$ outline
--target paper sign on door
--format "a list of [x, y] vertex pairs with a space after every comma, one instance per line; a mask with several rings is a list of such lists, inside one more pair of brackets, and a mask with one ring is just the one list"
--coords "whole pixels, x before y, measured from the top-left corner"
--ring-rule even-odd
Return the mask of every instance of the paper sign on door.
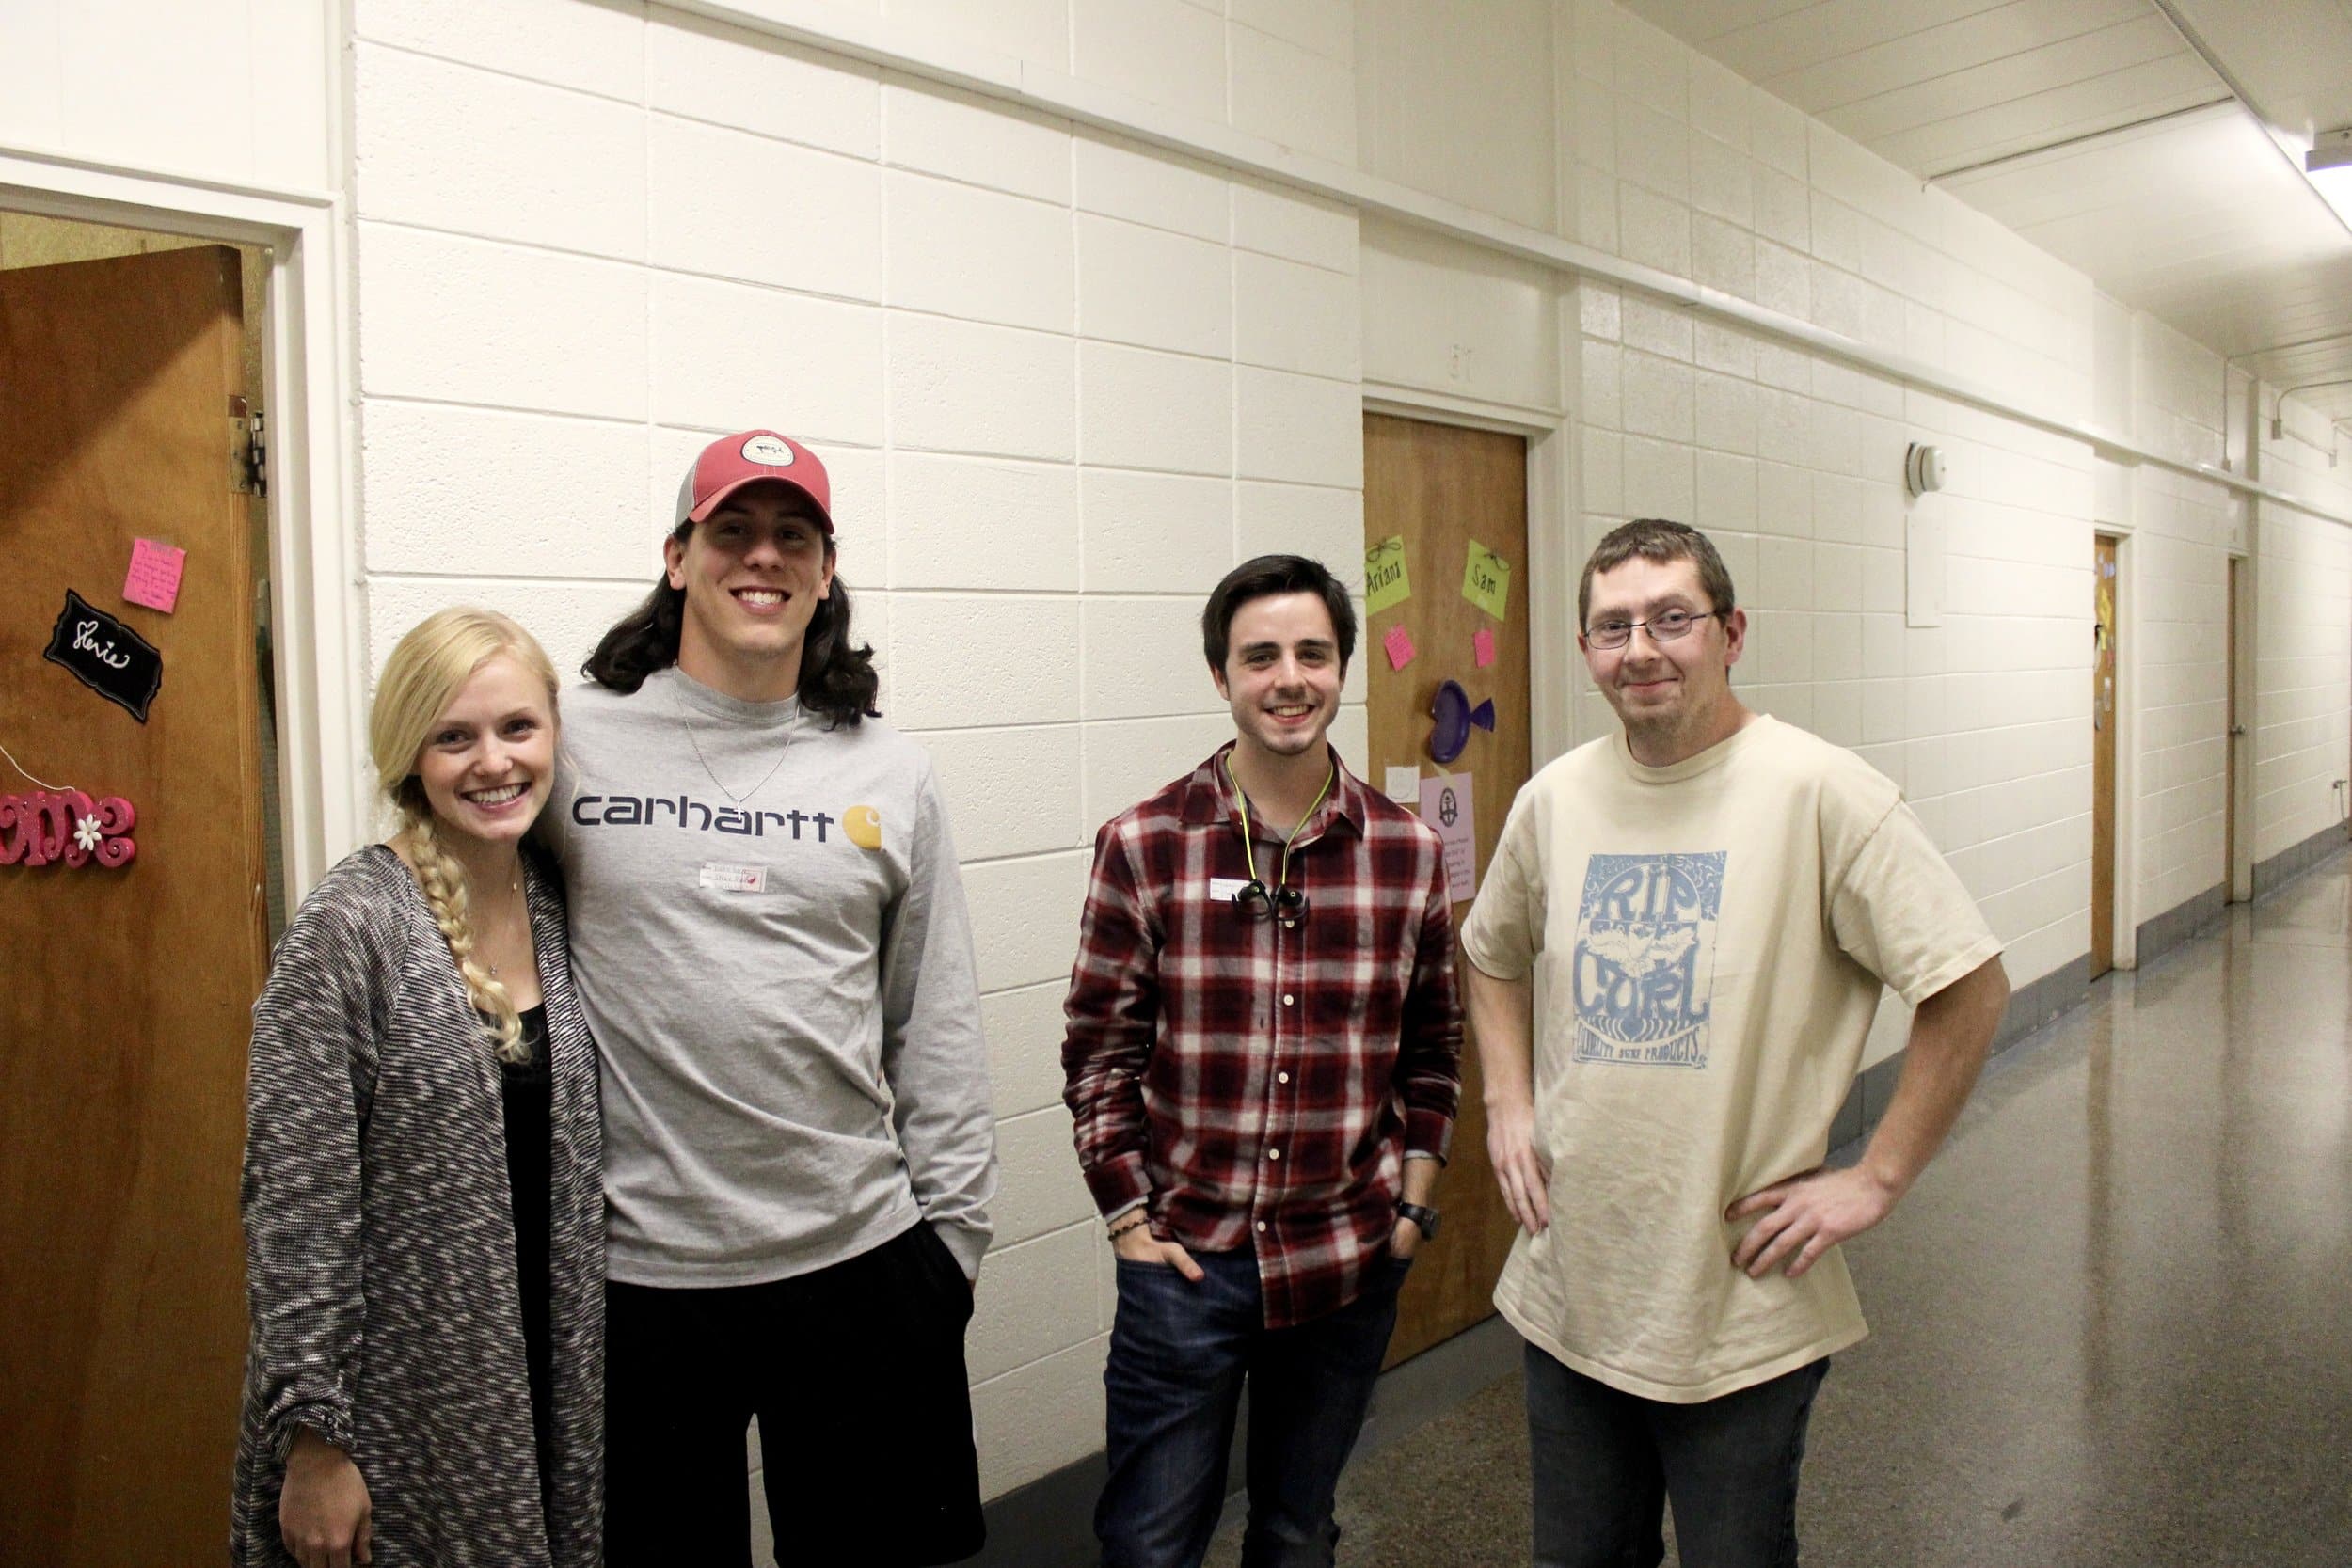
[[1469, 544], [1462, 591], [1464, 597], [1499, 621], [1507, 619], [1507, 605], [1512, 571], [1509, 562], [1472, 539]]
[[1417, 650], [1409, 633], [1403, 625], [1390, 627], [1383, 639], [1383, 648], [1393, 670], [1400, 670], [1416, 657]]
[[168, 613], [174, 610], [184, 566], [186, 551], [140, 537], [135, 542], [123, 590], [123, 597], [130, 602]]
[[1403, 535], [1391, 536], [1370, 546], [1365, 553], [1366, 614], [1375, 614], [1409, 597], [1410, 587]]
[[1476, 837], [1471, 774], [1456, 773], [1421, 780], [1421, 819], [1438, 832], [1442, 842], [1451, 900], [1456, 903], [1473, 897], [1476, 891]]

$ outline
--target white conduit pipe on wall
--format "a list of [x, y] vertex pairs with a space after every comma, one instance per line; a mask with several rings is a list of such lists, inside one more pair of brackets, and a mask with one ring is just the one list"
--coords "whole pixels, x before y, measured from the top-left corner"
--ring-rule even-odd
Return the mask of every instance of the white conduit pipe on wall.
[[1873, 346], [1713, 289], [1325, 160], [1030, 63], [879, 19], [850, 14], [811, 0], [657, 0], [666, 8], [712, 20], [1070, 120], [1568, 274], [1641, 291], [1719, 321], [1801, 346], [1921, 389], [2090, 446], [2105, 456], [2162, 467], [2352, 528], [2352, 515], [2207, 463], [2184, 461], [2083, 420], [2025, 405], [1993, 387]]

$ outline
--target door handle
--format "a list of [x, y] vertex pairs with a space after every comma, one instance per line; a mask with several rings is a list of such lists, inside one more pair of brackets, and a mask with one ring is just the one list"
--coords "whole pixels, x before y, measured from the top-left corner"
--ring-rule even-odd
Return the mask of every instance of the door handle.
[[2246, 726], [2241, 723], [2232, 725], [2228, 731], [2229, 736], [2233, 738], [2242, 738], [2247, 733]]

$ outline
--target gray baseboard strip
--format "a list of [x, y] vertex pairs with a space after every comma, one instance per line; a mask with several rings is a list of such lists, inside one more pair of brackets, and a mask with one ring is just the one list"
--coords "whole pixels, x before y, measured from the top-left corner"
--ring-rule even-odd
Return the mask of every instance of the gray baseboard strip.
[[1089, 1568], [1099, 1560], [1099, 1545], [1092, 1529], [1093, 1509], [1108, 1471], [1104, 1453], [1097, 1451], [1001, 1496], [984, 1506], [988, 1540], [981, 1553], [967, 1561], [978, 1568]]
[[[2137, 961], [2142, 968], [2205, 931], [2227, 915], [2227, 883], [2217, 885], [2137, 927]], [[2342, 827], [2330, 827], [2254, 865], [2251, 876], [2256, 898], [2271, 895], [2336, 855], [2352, 848], [2352, 839]]]
[[[1519, 1370], [1523, 1342], [1502, 1319], [1495, 1315], [1384, 1373], [1379, 1379], [1355, 1451], [1357, 1456], [1389, 1446]], [[1104, 1456], [1098, 1451], [986, 1504], [988, 1538], [985, 1549], [969, 1561], [977, 1568], [1089, 1568], [1098, 1560], [1099, 1546], [1092, 1529], [1093, 1510], [1106, 1473]], [[1246, 1395], [1228, 1476], [1243, 1477], [1240, 1433], [1247, 1431]]]
[[[1996, 1054], [2022, 1041], [2087, 1000], [2090, 982], [2090, 958], [2086, 953], [2014, 991], [2002, 1022], [1994, 1036], [1992, 1050]], [[1869, 1102], [1873, 1117], [1883, 1110], [1883, 1098]], [[1869, 1070], [1875, 1072], [1892, 1063], [1883, 1063]], [[1891, 1075], [1886, 1085], [1891, 1093]]]
[[2143, 969], [2227, 917], [2227, 884], [2218, 884], [2167, 911], [2137, 927], [2136, 944], [2137, 965]]
[[2328, 827], [2298, 843], [2255, 864], [2252, 873], [2253, 894], [2257, 899], [2294, 879], [2324, 861], [2352, 846], [2344, 824]]
[[[2016, 991], [1992, 1046], [1995, 1054], [2032, 1036], [2089, 998], [2090, 958], [2085, 954]], [[2227, 917], [2227, 884], [2215, 887], [2137, 927], [2136, 963], [2143, 969]], [[1900, 1069], [1903, 1053], [1899, 1052], [1867, 1069], [1856, 1079], [1834, 1121], [1831, 1141], [1834, 1160], [1843, 1161], [1882, 1117]], [[2257, 864], [2253, 873], [2257, 898], [2274, 893], [2318, 865], [2352, 848], [2352, 840], [2343, 827], [2329, 827]]]
[[[1995, 1054], [2032, 1036], [2089, 999], [2090, 959], [2085, 954], [2015, 991], [1992, 1046]], [[2227, 917], [2227, 885], [2218, 885], [2137, 927], [2136, 962], [2142, 969]], [[1873, 1130], [1883, 1113], [1900, 1071], [1904, 1053], [1899, 1052], [1864, 1070], [1850, 1090], [1833, 1124], [1831, 1146], [1836, 1159]], [[2352, 847], [2344, 828], [2329, 828], [2257, 864], [2254, 873], [2257, 897], [2269, 894]]]
[[[2087, 953], [2014, 991], [1991, 1048], [1995, 1055], [2031, 1036], [2084, 1002], [2090, 993], [2090, 960]], [[1899, 1076], [1905, 1053], [1900, 1051], [1863, 1070], [1853, 1083], [1833, 1123], [1830, 1140], [1834, 1162], [1844, 1163], [1842, 1152], [1869, 1133], [1883, 1115]]]
[[1493, 1315], [1387, 1371], [1379, 1378], [1355, 1453], [1359, 1455], [1384, 1448], [1459, 1406], [1469, 1399], [1521, 1370], [1525, 1341], [1501, 1316]]

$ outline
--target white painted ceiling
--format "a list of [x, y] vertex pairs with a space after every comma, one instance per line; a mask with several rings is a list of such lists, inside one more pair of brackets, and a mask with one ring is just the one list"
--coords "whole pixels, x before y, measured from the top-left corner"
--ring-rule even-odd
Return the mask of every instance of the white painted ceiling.
[[[1627, 0], [1632, 10], [1909, 171], [1938, 183], [2088, 274], [2108, 293], [2156, 315], [2280, 387], [2352, 377], [2352, 233], [2301, 176], [2296, 160], [2315, 131], [2352, 124], [2352, 0]], [[2352, 384], [2296, 394], [2332, 417], [2352, 419]]]

